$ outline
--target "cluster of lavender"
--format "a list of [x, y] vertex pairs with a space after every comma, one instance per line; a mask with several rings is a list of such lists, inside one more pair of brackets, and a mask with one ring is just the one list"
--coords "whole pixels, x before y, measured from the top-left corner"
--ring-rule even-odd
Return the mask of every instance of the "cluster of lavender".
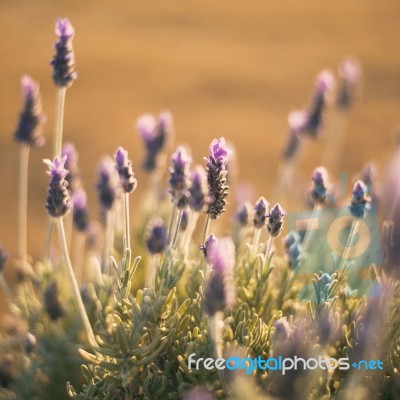
[[[10, 288], [3, 273], [11, 258], [0, 245], [0, 286], [9, 299], [18, 321], [0, 340], [0, 397], [7, 399], [119, 399], [124, 398], [247, 399], [251, 397], [264, 398], [340, 398], [350, 392], [360, 399], [367, 392], [374, 398], [400, 398], [397, 367], [400, 363], [400, 340], [397, 316], [400, 310], [400, 289], [395, 277], [399, 267], [396, 237], [400, 194], [388, 195], [389, 188], [396, 187], [400, 157], [397, 153], [387, 173], [386, 189], [378, 190], [372, 167], [365, 168], [339, 213], [332, 205], [339, 202], [326, 168], [320, 166], [313, 171], [306, 204], [312, 208], [312, 220], [318, 220], [322, 232], [337, 217], [346, 217], [349, 222], [346, 243], [337, 250], [317, 247], [312, 225], [298, 226], [280, 241], [287, 213], [278, 202], [273, 206], [262, 196], [253, 205], [249, 200], [239, 205], [233, 219], [232, 236], [220, 236], [221, 224], [215, 223], [228, 208], [230, 162], [232, 153], [223, 137], [212, 140], [204, 166], [193, 166], [189, 148], [178, 146], [171, 156], [169, 169], [165, 165], [173, 139], [173, 117], [168, 111], [156, 117], [146, 114], [138, 119], [136, 127], [147, 151], [142, 166], [147, 175], [148, 194], [135, 211], [135, 236], [131, 247], [130, 196], [138, 186], [127, 151], [121, 147], [101, 160], [96, 184], [101, 222], [98, 237], [94, 239], [94, 223], [89, 217], [86, 194], [78, 165], [78, 155], [72, 143], [62, 143], [63, 110], [66, 90], [77, 78], [72, 43], [74, 29], [66, 18], [56, 22], [57, 41], [53, 61], [53, 78], [58, 90], [54, 156], [45, 161], [50, 179], [45, 206], [49, 214], [47, 250], [43, 261], [29, 262], [26, 242], [26, 216], [28, 149], [43, 144], [42, 129], [45, 120], [37, 83], [23, 77], [23, 107], [14, 136], [21, 144], [19, 207], [18, 253], [14, 261], [24, 267], [25, 278], [16, 288]], [[382, 359], [385, 367], [379, 375], [367, 370], [342, 371], [337, 367], [316, 371], [292, 371], [286, 375], [271, 369], [254, 369], [246, 374], [188, 368], [187, 359], [192, 352], [202, 359], [242, 356], [248, 358], [329, 356], [334, 362], [344, 357], [356, 363], [365, 358]], [[368, 298], [358, 293], [349, 273], [357, 262], [348, 250], [381, 199], [386, 211], [382, 241], [385, 256], [380, 265], [367, 265], [373, 278], [369, 287], [376, 296]], [[325, 70], [317, 78], [310, 107], [289, 114], [291, 136], [283, 159], [292, 161], [303, 135], [319, 136], [324, 124], [324, 115], [332, 97], [333, 75]], [[336, 103], [341, 112], [348, 109], [354, 100], [361, 69], [354, 60], [346, 60], [340, 67], [341, 82]], [[56, 225], [61, 249], [52, 246], [52, 230]], [[321, 217], [319, 211], [328, 211], [328, 222]], [[327, 267], [329, 258], [334, 260], [332, 271]], [[100, 250], [93, 245], [94, 240], [100, 243]], [[361, 279], [357, 269], [355, 279]]]

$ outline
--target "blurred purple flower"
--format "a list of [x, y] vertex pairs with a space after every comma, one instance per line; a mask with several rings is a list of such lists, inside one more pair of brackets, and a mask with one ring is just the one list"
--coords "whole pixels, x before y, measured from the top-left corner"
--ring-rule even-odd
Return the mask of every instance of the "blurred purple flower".
[[4, 269], [6, 264], [9, 257], [9, 255], [8, 253], [4, 251], [3, 247], [0, 244], [0, 272], [1, 274]]
[[66, 157], [65, 167], [69, 172], [66, 178], [68, 185], [68, 189], [73, 193], [81, 186], [80, 173], [78, 166], [78, 154], [75, 147], [72, 143], [66, 142], [62, 147], [61, 155]]
[[339, 74], [341, 78], [341, 82], [338, 95], [337, 102], [337, 106], [342, 109], [348, 109], [352, 104], [354, 100], [356, 90], [360, 80], [361, 76], [361, 67], [359, 63], [356, 59], [348, 58], [342, 61], [339, 66]]
[[191, 183], [189, 189], [188, 189], [190, 194], [189, 201], [190, 208], [195, 212], [199, 212], [203, 210], [205, 205], [206, 189], [206, 174], [204, 170], [201, 166], [197, 166], [192, 172], [191, 177]]
[[132, 168], [132, 163], [128, 158], [128, 154], [126, 150], [119, 146], [114, 156], [115, 162], [115, 166], [119, 176], [121, 186], [125, 193], [132, 193], [136, 189], [137, 185], [137, 181], [134, 175]]
[[291, 327], [286, 318], [278, 318], [280, 319], [276, 320], [274, 325], [275, 331], [275, 338], [279, 340], [285, 340], [289, 339], [292, 333]]
[[211, 263], [210, 256], [211, 252], [214, 247], [218, 246], [218, 240], [214, 234], [210, 234], [207, 238], [204, 244], [200, 246], [200, 250], [202, 250], [204, 257], [207, 263], [209, 264]]
[[180, 231], [184, 232], [187, 228], [189, 220], [190, 214], [190, 210], [187, 208], [182, 211], [182, 213], [179, 228]]
[[99, 198], [99, 202], [102, 209], [104, 211], [110, 210], [113, 206], [116, 199], [118, 195], [118, 175], [114, 167], [114, 163], [112, 159], [108, 157], [104, 157], [100, 164], [98, 176], [97, 189]]
[[353, 188], [351, 202], [350, 200], [349, 210], [352, 216], [356, 218], [363, 218], [366, 212], [369, 207], [370, 199], [367, 195], [368, 189], [364, 182], [359, 179], [355, 184]]
[[264, 197], [260, 197], [256, 203], [254, 208], [253, 223], [253, 224], [256, 229], [260, 229], [264, 227], [266, 218], [267, 216], [267, 212], [269, 205], [267, 201]]
[[228, 172], [227, 168], [228, 158], [230, 153], [226, 145], [225, 139], [222, 137], [219, 139], [214, 139], [209, 148], [209, 155], [206, 159], [206, 168], [208, 187], [209, 191], [208, 196], [208, 208], [207, 212], [211, 219], [215, 219], [225, 211], [226, 203], [227, 205], [226, 199], [228, 195], [227, 174]]
[[80, 188], [74, 192], [73, 197], [73, 224], [77, 231], [82, 232], [86, 232], [88, 229], [89, 220], [88, 216], [87, 203], [87, 197], [85, 191]]
[[319, 167], [314, 170], [312, 177], [312, 186], [309, 193], [312, 204], [321, 204], [325, 202], [327, 194], [328, 178], [328, 173], [324, 167]]
[[187, 207], [189, 202], [189, 191], [188, 191], [190, 183], [189, 173], [191, 160], [190, 156], [184, 147], [180, 146], [174, 153], [171, 158], [171, 166], [169, 170], [170, 174], [169, 185], [170, 183], [170, 191], [174, 205], [179, 209], [183, 209]]
[[14, 139], [17, 141], [30, 146], [40, 147], [44, 144], [45, 140], [42, 134], [43, 126], [46, 120], [46, 118], [42, 111], [42, 102], [38, 84], [28, 76], [24, 75], [21, 80], [23, 95], [23, 108], [19, 116], [18, 125], [14, 134]]
[[301, 138], [307, 126], [308, 120], [308, 116], [306, 111], [302, 110], [297, 110], [289, 113], [288, 119], [289, 131], [289, 136], [288, 141], [283, 151], [282, 156], [285, 161], [289, 161], [295, 157], [299, 149]]
[[243, 227], [247, 226], [249, 218], [249, 216], [251, 212], [251, 204], [248, 202], [243, 202], [238, 208], [235, 214], [234, 219], [234, 220], [238, 226]]
[[71, 203], [70, 194], [68, 190], [68, 183], [65, 178], [69, 172], [64, 167], [66, 157], [64, 156], [63, 158], [55, 157], [53, 161], [47, 159], [43, 160], [49, 169], [47, 173], [50, 177], [50, 181], [47, 195], [47, 199], [45, 207], [48, 211], [49, 215], [55, 218], [62, 217], [66, 215], [69, 212]]
[[151, 254], [161, 254], [165, 250], [167, 243], [167, 230], [164, 224], [160, 218], [151, 222], [148, 227], [146, 237], [147, 237], [146, 241], [146, 245], [148, 250]]
[[49, 284], [45, 290], [43, 295], [44, 299], [44, 306], [47, 313], [52, 321], [55, 321], [64, 316], [65, 312], [65, 309], [63, 305], [60, 300], [58, 282], [54, 281]]
[[68, 88], [77, 77], [75, 70], [75, 58], [72, 44], [72, 40], [74, 36], [74, 29], [67, 18], [64, 19], [58, 18], [56, 22], [55, 32], [59, 39], [55, 44], [56, 53], [51, 63], [53, 67], [53, 80], [57, 86]]

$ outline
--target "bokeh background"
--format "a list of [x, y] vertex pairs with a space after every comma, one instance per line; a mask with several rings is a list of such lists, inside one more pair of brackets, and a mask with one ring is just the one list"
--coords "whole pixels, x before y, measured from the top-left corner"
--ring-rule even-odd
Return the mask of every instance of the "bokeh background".
[[[340, 168], [351, 176], [359, 170], [365, 161], [372, 160], [382, 167], [396, 144], [396, 128], [399, 121], [400, 97], [400, 53], [398, 43], [400, 35], [400, 4], [399, 0], [327, 1], [208, 0], [198, 1], [186, 0], [150, 1], [120, 0], [116, 2], [33, 0], [0, 0], [0, 42], [1, 58], [0, 91], [0, 243], [14, 255], [16, 248], [17, 183], [19, 147], [12, 138], [21, 104], [20, 77], [27, 73], [40, 82], [47, 120], [45, 128], [46, 146], [31, 151], [29, 199], [29, 252], [36, 258], [42, 254], [46, 216], [44, 205], [48, 181], [42, 159], [51, 156], [56, 90], [51, 78], [50, 61], [53, 55], [54, 25], [56, 17], [69, 17], [76, 30], [74, 42], [79, 78], [67, 92], [65, 115], [64, 139], [76, 143], [80, 156], [80, 166], [89, 196], [92, 217], [97, 217], [94, 183], [99, 159], [105, 153], [112, 154], [118, 145], [127, 147], [139, 179], [138, 199], [146, 186], [145, 177], [139, 170], [144, 150], [133, 125], [142, 113], [169, 109], [174, 114], [177, 141], [191, 145], [194, 159], [200, 164], [212, 137], [226, 136], [238, 149], [239, 179], [252, 189], [253, 200], [260, 195], [269, 196], [275, 179], [282, 147], [286, 139], [288, 111], [307, 105], [316, 74], [325, 67], [336, 72], [339, 62], [346, 56], [357, 56], [363, 67], [363, 87], [360, 98], [351, 113]], [[321, 161], [324, 140], [310, 145], [299, 166], [305, 178]], [[133, 200], [132, 213], [138, 212], [138, 203]]]

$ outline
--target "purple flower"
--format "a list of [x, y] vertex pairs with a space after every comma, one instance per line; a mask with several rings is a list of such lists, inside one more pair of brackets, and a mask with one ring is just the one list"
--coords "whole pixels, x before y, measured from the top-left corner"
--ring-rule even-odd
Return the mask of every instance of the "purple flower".
[[188, 153], [184, 147], [180, 146], [177, 149], [171, 157], [170, 178], [169, 182], [170, 186], [170, 191], [172, 198], [173, 203], [180, 209], [186, 208], [189, 203], [189, 190], [188, 192], [190, 181], [189, 176], [190, 164], [192, 160]]
[[306, 130], [309, 132], [312, 137], [316, 137], [320, 131], [322, 127], [324, 114], [327, 104], [328, 99], [334, 87], [335, 83], [334, 77], [332, 73], [327, 70], [323, 70], [317, 77], [315, 82], [315, 86], [312, 103], [308, 111], [307, 124]]
[[50, 177], [50, 181], [48, 191], [46, 204], [45, 206], [50, 216], [56, 218], [65, 216], [70, 211], [70, 194], [68, 190], [68, 181], [65, 179], [69, 171], [64, 168], [66, 157], [64, 156], [63, 158], [55, 157], [53, 162], [47, 159], [42, 161], [50, 168], [47, 172]]
[[157, 166], [157, 159], [159, 155], [165, 148], [167, 143], [171, 138], [173, 134], [173, 121], [172, 114], [167, 111], [160, 113], [157, 121], [152, 114], [146, 114], [142, 116], [137, 120], [136, 127], [145, 146], [146, 150], [146, 156], [142, 165], [145, 171], [152, 172]]
[[251, 206], [249, 202], [243, 202], [238, 208], [235, 214], [234, 220], [239, 226], [244, 227], [248, 224], [248, 221], [251, 210]]
[[113, 206], [116, 199], [118, 195], [118, 175], [114, 167], [114, 163], [110, 157], [105, 157], [101, 162], [99, 169], [97, 188], [99, 198], [99, 202], [102, 209], [104, 211], [110, 210]]
[[218, 240], [214, 234], [210, 234], [207, 238], [204, 244], [200, 246], [200, 248], [202, 251], [205, 259], [208, 264], [210, 264], [210, 258], [209, 256], [211, 252], [214, 247], [218, 246]]
[[188, 209], [184, 209], [182, 212], [182, 213], [179, 226], [179, 230], [183, 232], [187, 229], [188, 223], [189, 222], [190, 210]]
[[292, 330], [286, 318], [281, 318], [277, 320], [276, 320], [274, 325], [275, 331], [275, 336], [280, 340], [285, 340], [289, 339], [292, 333]]
[[68, 185], [68, 189], [73, 193], [81, 186], [80, 173], [78, 166], [78, 154], [75, 147], [72, 143], [66, 142], [62, 147], [61, 155], [66, 157], [65, 167], [69, 172], [66, 178]]
[[74, 34], [74, 29], [67, 18], [64, 19], [58, 18], [56, 22], [55, 32], [59, 39], [55, 44], [56, 53], [51, 63], [53, 67], [53, 80], [57, 86], [68, 88], [77, 77], [75, 70], [75, 58], [73, 50], [72, 41]]
[[316, 203], [320, 204], [325, 202], [327, 194], [328, 173], [324, 167], [319, 167], [314, 170], [312, 177], [312, 186], [309, 193], [312, 204], [316, 204]]
[[209, 155], [206, 159], [206, 167], [207, 179], [209, 191], [208, 208], [207, 212], [212, 219], [216, 219], [221, 214], [225, 211], [226, 203], [227, 205], [226, 199], [228, 195], [227, 174], [228, 173], [227, 166], [229, 154], [229, 150], [227, 149], [225, 139], [223, 138], [213, 140], [209, 148]]
[[6, 252], [4, 250], [0, 244], [0, 272], [1, 274], [4, 269], [6, 264], [9, 257], [9, 254]]
[[363, 218], [367, 209], [368, 209], [370, 200], [367, 194], [368, 189], [364, 182], [359, 179], [355, 184], [353, 188], [351, 202], [350, 200], [349, 210], [352, 216], [356, 218]]
[[289, 258], [290, 267], [293, 269], [297, 268], [299, 264], [299, 258], [302, 251], [302, 243], [295, 241], [289, 248], [287, 253]]
[[195, 212], [199, 212], [203, 210], [205, 205], [206, 189], [206, 174], [204, 170], [201, 166], [197, 166], [192, 172], [191, 179], [191, 183], [189, 189], [188, 189], [190, 194], [189, 201], [190, 208]]
[[271, 210], [267, 215], [267, 223], [266, 223], [269, 234], [273, 237], [277, 237], [280, 233], [283, 228], [283, 217], [287, 214], [285, 210], [281, 207], [279, 203], [277, 203]]
[[361, 76], [361, 69], [360, 65], [357, 60], [351, 58], [347, 58], [340, 63], [339, 68], [339, 74], [341, 78], [341, 87], [340, 85], [337, 101], [337, 107], [344, 109], [348, 109], [352, 105], [355, 96], [355, 92]]
[[146, 236], [147, 236], [146, 243], [147, 248], [150, 253], [154, 255], [155, 254], [161, 254], [165, 250], [167, 243], [167, 230], [161, 219], [157, 219], [150, 224], [148, 228]]
[[213, 269], [213, 271], [206, 285], [204, 295], [203, 305], [205, 310], [208, 315], [212, 316], [219, 311], [223, 311], [231, 306], [234, 302], [235, 289], [233, 283], [233, 269], [235, 261], [235, 249], [231, 238], [224, 238], [219, 241], [217, 245], [210, 248], [208, 256]]
[[132, 168], [132, 163], [128, 158], [128, 154], [126, 150], [121, 147], [119, 147], [116, 152], [114, 156], [115, 162], [115, 166], [119, 176], [121, 185], [125, 193], [132, 193], [136, 189], [137, 185], [137, 181], [134, 175]]
[[73, 197], [73, 222], [76, 229], [80, 232], [86, 232], [88, 228], [89, 221], [87, 207], [87, 197], [85, 191], [80, 188], [74, 192]]
[[42, 135], [43, 126], [46, 120], [46, 118], [42, 111], [42, 102], [38, 84], [34, 80], [27, 76], [23, 76], [21, 80], [23, 95], [23, 109], [20, 114], [17, 128], [14, 134], [14, 139], [24, 144], [31, 146], [39, 147], [43, 145], [45, 141], [44, 137]]
[[298, 152], [302, 135], [307, 127], [308, 120], [308, 116], [306, 111], [302, 110], [291, 111], [288, 118], [289, 132], [289, 139], [283, 151], [282, 155], [284, 160], [288, 161], [294, 158]]
[[256, 203], [254, 208], [253, 223], [253, 224], [256, 229], [260, 229], [264, 227], [266, 218], [267, 216], [267, 212], [269, 205], [267, 201], [264, 197], [260, 197]]
[[295, 243], [301, 243], [301, 239], [300, 234], [296, 231], [290, 231], [286, 237], [282, 240], [283, 245], [286, 253], [288, 254], [290, 247]]

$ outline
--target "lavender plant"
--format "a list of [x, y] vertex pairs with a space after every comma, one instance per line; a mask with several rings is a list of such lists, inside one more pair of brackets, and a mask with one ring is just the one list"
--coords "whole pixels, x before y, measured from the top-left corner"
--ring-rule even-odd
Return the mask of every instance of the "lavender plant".
[[[45, 206], [50, 217], [57, 226], [63, 256], [45, 262], [24, 260], [32, 272], [14, 287], [10, 287], [3, 273], [9, 257], [0, 246], [0, 283], [17, 323], [0, 336], [0, 399], [183, 399], [215, 398], [296, 399], [367, 398], [396, 399], [400, 397], [398, 370], [400, 363], [400, 290], [396, 274], [398, 249], [389, 220], [384, 221], [383, 240], [386, 255], [381, 264], [366, 265], [374, 293], [368, 297], [356, 291], [347, 275], [350, 241], [357, 233], [357, 224], [368, 217], [370, 180], [368, 170], [364, 175], [366, 182], [357, 181], [352, 191], [350, 205], [343, 204], [351, 217], [352, 225], [345, 249], [333, 271], [328, 271], [326, 252], [332, 258], [333, 250], [308, 244], [312, 237], [310, 224], [304, 231], [290, 231], [279, 245], [286, 212], [278, 202], [270, 211], [268, 202], [261, 196], [252, 212], [248, 202], [240, 205], [234, 217], [231, 236], [221, 237], [218, 233], [219, 216], [227, 209], [229, 152], [224, 138], [212, 140], [206, 159], [206, 171], [199, 167], [190, 172], [189, 149], [181, 146], [172, 154], [168, 180], [170, 196], [160, 196], [161, 184], [139, 204], [135, 202], [135, 229], [145, 235], [131, 235], [129, 196], [136, 188], [137, 182], [126, 149], [119, 147], [112, 158], [102, 159], [97, 180], [98, 201], [101, 211], [103, 240], [99, 249], [84, 242], [91, 242], [87, 197], [78, 173], [75, 150], [69, 144], [64, 146], [63, 155], [45, 161], [50, 179]], [[172, 132], [171, 114], [161, 114], [158, 121], [149, 116], [138, 119], [138, 128], [147, 150], [144, 168], [151, 173], [162, 168], [161, 154], [167, 152], [165, 141]], [[293, 134], [287, 150], [287, 157], [294, 157], [299, 144], [299, 132], [315, 135], [320, 131], [332, 78], [325, 72], [318, 79], [311, 106], [292, 127]], [[71, 42], [74, 32], [67, 19], [57, 21], [58, 40], [54, 64], [54, 82], [65, 91], [76, 77]], [[273, 368], [249, 368], [258, 360], [280, 357], [329, 358], [326, 368], [292, 369], [286, 374]], [[37, 89], [30, 80], [18, 137], [27, 126], [26, 115], [34, 122], [24, 134], [24, 145], [30, 146], [38, 140], [42, 109], [29, 103], [37, 100]], [[248, 360], [247, 367], [236, 371], [191, 367], [190, 360], [193, 353], [197, 359], [240, 357]], [[330, 188], [324, 168], [314, 170], [309, 197], [314, 208], [325, 206]], [[70, 211], [74, 227], [72, 245], [79, 251], [71, 259], [64, 229], [64, 219]], [[383, 191], [383, 204], [389, 205], [386, 219], [397, 218], [399, 197]], [[382, 361], [382, 368], [339, 368], [339, 361], [345, 359], [358, 366], [365, 359]], [[386, 186], [393, 186], [399, 170], [398, 153], [389, 168]], [[123, 193], [124, 229], [119, 232], [117, 206]], [[201, 212], [207, 214], [204, 232], [196, 232], [197, 219]], [[157, 197], [150, 218], [145, 212], [149, 195]], [[303, 273], [302, 264], [314, 264]], [[312, 218], [320, 218], [314, 211]]]

